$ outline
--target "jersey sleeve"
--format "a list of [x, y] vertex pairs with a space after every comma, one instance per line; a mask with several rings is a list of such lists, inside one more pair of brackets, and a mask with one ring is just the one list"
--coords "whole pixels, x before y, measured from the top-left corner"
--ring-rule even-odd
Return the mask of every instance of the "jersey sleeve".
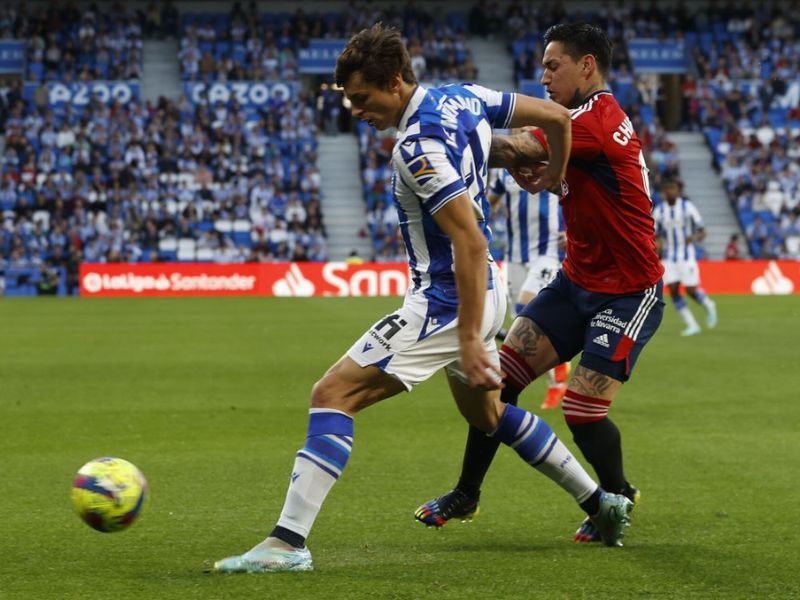
[[662, 238], [665, 234], [665, 230], [663, 226], [662, 216], [663, 214], [663, 205], [657, 205], [653, 210], [652, 216], [653, 216], [656, 235]]
[[493, 128], [508, 128], [510, 122], [514, 112], [516, 101], [516, 94], [492, 90], [476, 84], [466, 84], [462, 87], [476, 96], [483, 102], [489, 122]]
[[399, 177], [417, 196], [425, 208], [432, 214], [436, 212], [452, 199], [468, 191], [459, 172], [452, 163], [442, 141], [428, 138], [412, 139], [397, 145], [392, 158]]
[[692, 223], [693, 230], [696, 230], [704, 228], [704, 223], [701, 215], [696, 207], [691, 201], [687, 201], [686, 205], [687, 213]]
[[[572, 144], [570, 154], [570, 158], [594, 158], [602, 152], [601, 137], [595, 132], [594, 123], [585, 113], [576, 114], [572, 110]], [[540, 129], [534, 129], [529, 132], [541, 143], [545, 150], [549, 152], [549, 147], [544, 132]]]

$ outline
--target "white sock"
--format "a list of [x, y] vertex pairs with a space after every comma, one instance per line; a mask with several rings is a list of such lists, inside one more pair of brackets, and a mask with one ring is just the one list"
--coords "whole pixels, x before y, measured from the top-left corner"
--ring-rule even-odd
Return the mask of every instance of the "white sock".
[[304, 537], [307, 537], [325, 499], [342, 472], [351, 452], [353, 440], [353, 418], [340, 411], [328, 409], [310, 409], [309, 430], [305, 446], [297, 453], [284, 505], [277, 525], [285, 528]]

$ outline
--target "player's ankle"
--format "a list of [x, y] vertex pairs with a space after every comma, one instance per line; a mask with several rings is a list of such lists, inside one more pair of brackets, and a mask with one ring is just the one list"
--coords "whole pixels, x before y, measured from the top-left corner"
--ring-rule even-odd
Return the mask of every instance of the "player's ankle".
[[465, 482], [460, 479], [458, 483], [454, 489], [461, 491], [465, 495], [471, 499], [477, 500], [480, 495], [480, 484], [476, 484]]

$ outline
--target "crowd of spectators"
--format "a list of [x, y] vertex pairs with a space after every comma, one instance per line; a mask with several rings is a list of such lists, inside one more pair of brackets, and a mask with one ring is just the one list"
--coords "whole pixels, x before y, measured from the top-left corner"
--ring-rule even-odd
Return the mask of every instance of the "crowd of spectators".
[[0, 35], [26, 40], [26, 78], [31, 81], [58, 81], [63, 83], [98, 80], [133, 80], [141, 78], [142, 62], [142, 37], [143, 13], [127, 10], [118, 3], [101, 3], [102, 9], [94, 2], [81, 10], [72, 2], [41, 4], [35, 5], [22, 2], [14, 5], [5, 4], [0, 12]]
[[181, 69], [184, 80], [198, 81], [269, 80], [295, 81], [299, 75], [298, 54], [314, 38], [345, 39], [354, 33], [379, 21], [398, 27], [406, 37], [413, 68], [419, 79], [429, 81], [474, 80], [478, 74], [465, 38], [466, 23], [460, 14], [442, 15], [418, 7], [412, 3], [399, 7], [380, 8], [368, 3], [351, 3], [345, 11], [306, 13], [301, 7], [294, 13], [259, 13], [251, 1], [246, 9], [236, 2], [229, 14], [204, 15], [191, 13], [183, 15], [180, 48]]
[[730, 201], [740, 220], [750, 252], [754, 257], [800, 259], [800, 110], [796, 99], [784, 99], [800, 79], [800, 46], [796, 41], [800, 32], [800, 18], [796, 12], [783, 11], [777, 6], [732, 8], [711, 25], [711, 31], [700, 34], [704, 41], [694, 48], [693, 53], [698, 72], [697, 80], [688, 81], [694, 122], [705, 132]]
[[0, 234], [0, 254], [8, 267], [67, 266], [83, 260], [99, 262], [174, 260], [254, 261], [325, 260], [326, 248], [320, 201], [320, 178], [316, 163], [316, 126], [312, 100], [302, 94], [295, 100], [273, 99], [248, 120], [247, 113], [237, 102], [192, 105], [184, 96], [176, 102], [104, 104], [96, 100], [79, 112], [68, 105], [62, 110], [29, 109], [18, 98], [6, 118], [0, 204], [5, 219]]
[[405, 259], [405, 249], [398, 225], [399, 221], [398, 214], [393, 202], [392, 187], [392, 169], [390, 161], [395, 139], [394, 132], [379, 132], [366, 123], [358, 122], [357, 131], [361, 162], [361, 171], [363, 191], [366, 204], [366, 225], [359, 235], [370, 237], [373, 245], [373, 259], [380, 262], [391, 262]]

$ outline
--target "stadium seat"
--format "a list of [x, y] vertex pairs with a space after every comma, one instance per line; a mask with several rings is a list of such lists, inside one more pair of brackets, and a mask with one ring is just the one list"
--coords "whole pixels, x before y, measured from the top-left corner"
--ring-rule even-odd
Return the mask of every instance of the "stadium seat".
[[191, 261], [195, 259], [196, 249], [196, 240], [189, 238], [182, 238], [178, 240], [177, 255], [177, 259], [181, 261]]
[[214, 224], [214, 229], [219, 232], [224, 233], [231, 233], [233, 230], [233, 222], [229, 220], [225, 219], [218, 219]]
[[203, 261], [207, 262], [209, 261], [213, 261], [214, 257], [213, 249], [205, 247], [196, 250], [196, 261]]

